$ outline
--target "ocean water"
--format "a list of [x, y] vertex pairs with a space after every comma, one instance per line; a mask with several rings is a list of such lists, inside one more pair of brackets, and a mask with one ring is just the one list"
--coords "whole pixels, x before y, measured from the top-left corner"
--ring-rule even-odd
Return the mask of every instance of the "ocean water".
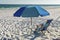
[[0, 8], [12, 8], [17, 7], [28, 6], [41, 6], [47, 8], [56, 8], [60, 7], [60, 5], [24, 5], [20, 4], [22, 5], [16, 4], [0, 4]]

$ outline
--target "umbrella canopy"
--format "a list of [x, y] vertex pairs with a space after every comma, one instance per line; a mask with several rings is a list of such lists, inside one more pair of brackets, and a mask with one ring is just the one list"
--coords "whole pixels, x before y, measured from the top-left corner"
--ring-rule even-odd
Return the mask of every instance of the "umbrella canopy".
[[16, 17], [21, 17], [19, 16], [26, 17], [31, 17], [31, 25], [32, 23], [32, 17], [38, 17], [40, 14], [41, 18], [42, 16], [46, 16], [50, 14], [46, 11], [46, 10], [39, 6], [28, 6], [26, 7], [22, 7], [14, 13], [15, 18]]
[[50, 14], [46, 11], [46, 10], [39, 6], [28, 6], [26, 7], [22, 7], [14, 13], [14, 16], [18, 17], [22, 16], [23, 17], [38, 17], [39, 15], [42, 16], [46, 16]]

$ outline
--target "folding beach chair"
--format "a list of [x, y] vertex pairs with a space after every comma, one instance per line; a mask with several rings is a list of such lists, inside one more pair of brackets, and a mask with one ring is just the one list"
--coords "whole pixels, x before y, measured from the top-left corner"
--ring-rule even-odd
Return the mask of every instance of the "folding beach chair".
[[39, 29], [39, 25], [36, 29], [39, 33], [39, 31], [43, 32], [41, 31], [47, 31], [47, 29], [52, 21], [54, 19], [49, 19], [51, 20], [46, 20], [48, 21], [44, 24], [42, 24], [42, 25]]
[[38, 25], [34, 32], [34, 36], [35, 34], [34, 38], [29, 39], [31, 40], [34, 40], [35, 38], [40, 36], [41, 34], [38, 32], [42, 32], [44, 35], [43, 31], [49, 31], [47, 29], [50, 24], [51, 23], [53, 19], [49, 19], [51, 20], [46, 20], [48, 21], [44, 24], [41, 24], [42, 27], [40, 28]]
[[49, 19], [51, 20], [47, 20], [47, 21], [43, 26], [41, 30], [42, 31], [48, 30], [47, 29], [52, 21], [54, 19]]

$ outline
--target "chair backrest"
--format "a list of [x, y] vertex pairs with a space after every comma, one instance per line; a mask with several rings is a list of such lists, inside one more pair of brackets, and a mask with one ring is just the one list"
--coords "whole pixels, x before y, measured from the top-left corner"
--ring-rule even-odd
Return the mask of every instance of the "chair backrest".
[[47, 20], [47, 21], [43, 26], [42, 30], [47, 30], [48, 26], [49, 26], [53, 19], [49, 19], [51, 20]]

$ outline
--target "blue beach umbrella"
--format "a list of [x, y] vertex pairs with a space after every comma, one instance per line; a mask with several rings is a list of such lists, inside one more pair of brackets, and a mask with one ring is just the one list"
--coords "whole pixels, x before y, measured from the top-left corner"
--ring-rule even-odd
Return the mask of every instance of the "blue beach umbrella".
[[22, 7], [14, 13], [15, 18], [16, 17], [21, 17], [19, 16], [26, 17], [31, 17], [31, 26], [32, 24], [32, 17], [36, 17], [41, 16], [41, 17], [49, 15], [49, 14], [46, 10], [39, 6], [25, 6], [27, 7]]

